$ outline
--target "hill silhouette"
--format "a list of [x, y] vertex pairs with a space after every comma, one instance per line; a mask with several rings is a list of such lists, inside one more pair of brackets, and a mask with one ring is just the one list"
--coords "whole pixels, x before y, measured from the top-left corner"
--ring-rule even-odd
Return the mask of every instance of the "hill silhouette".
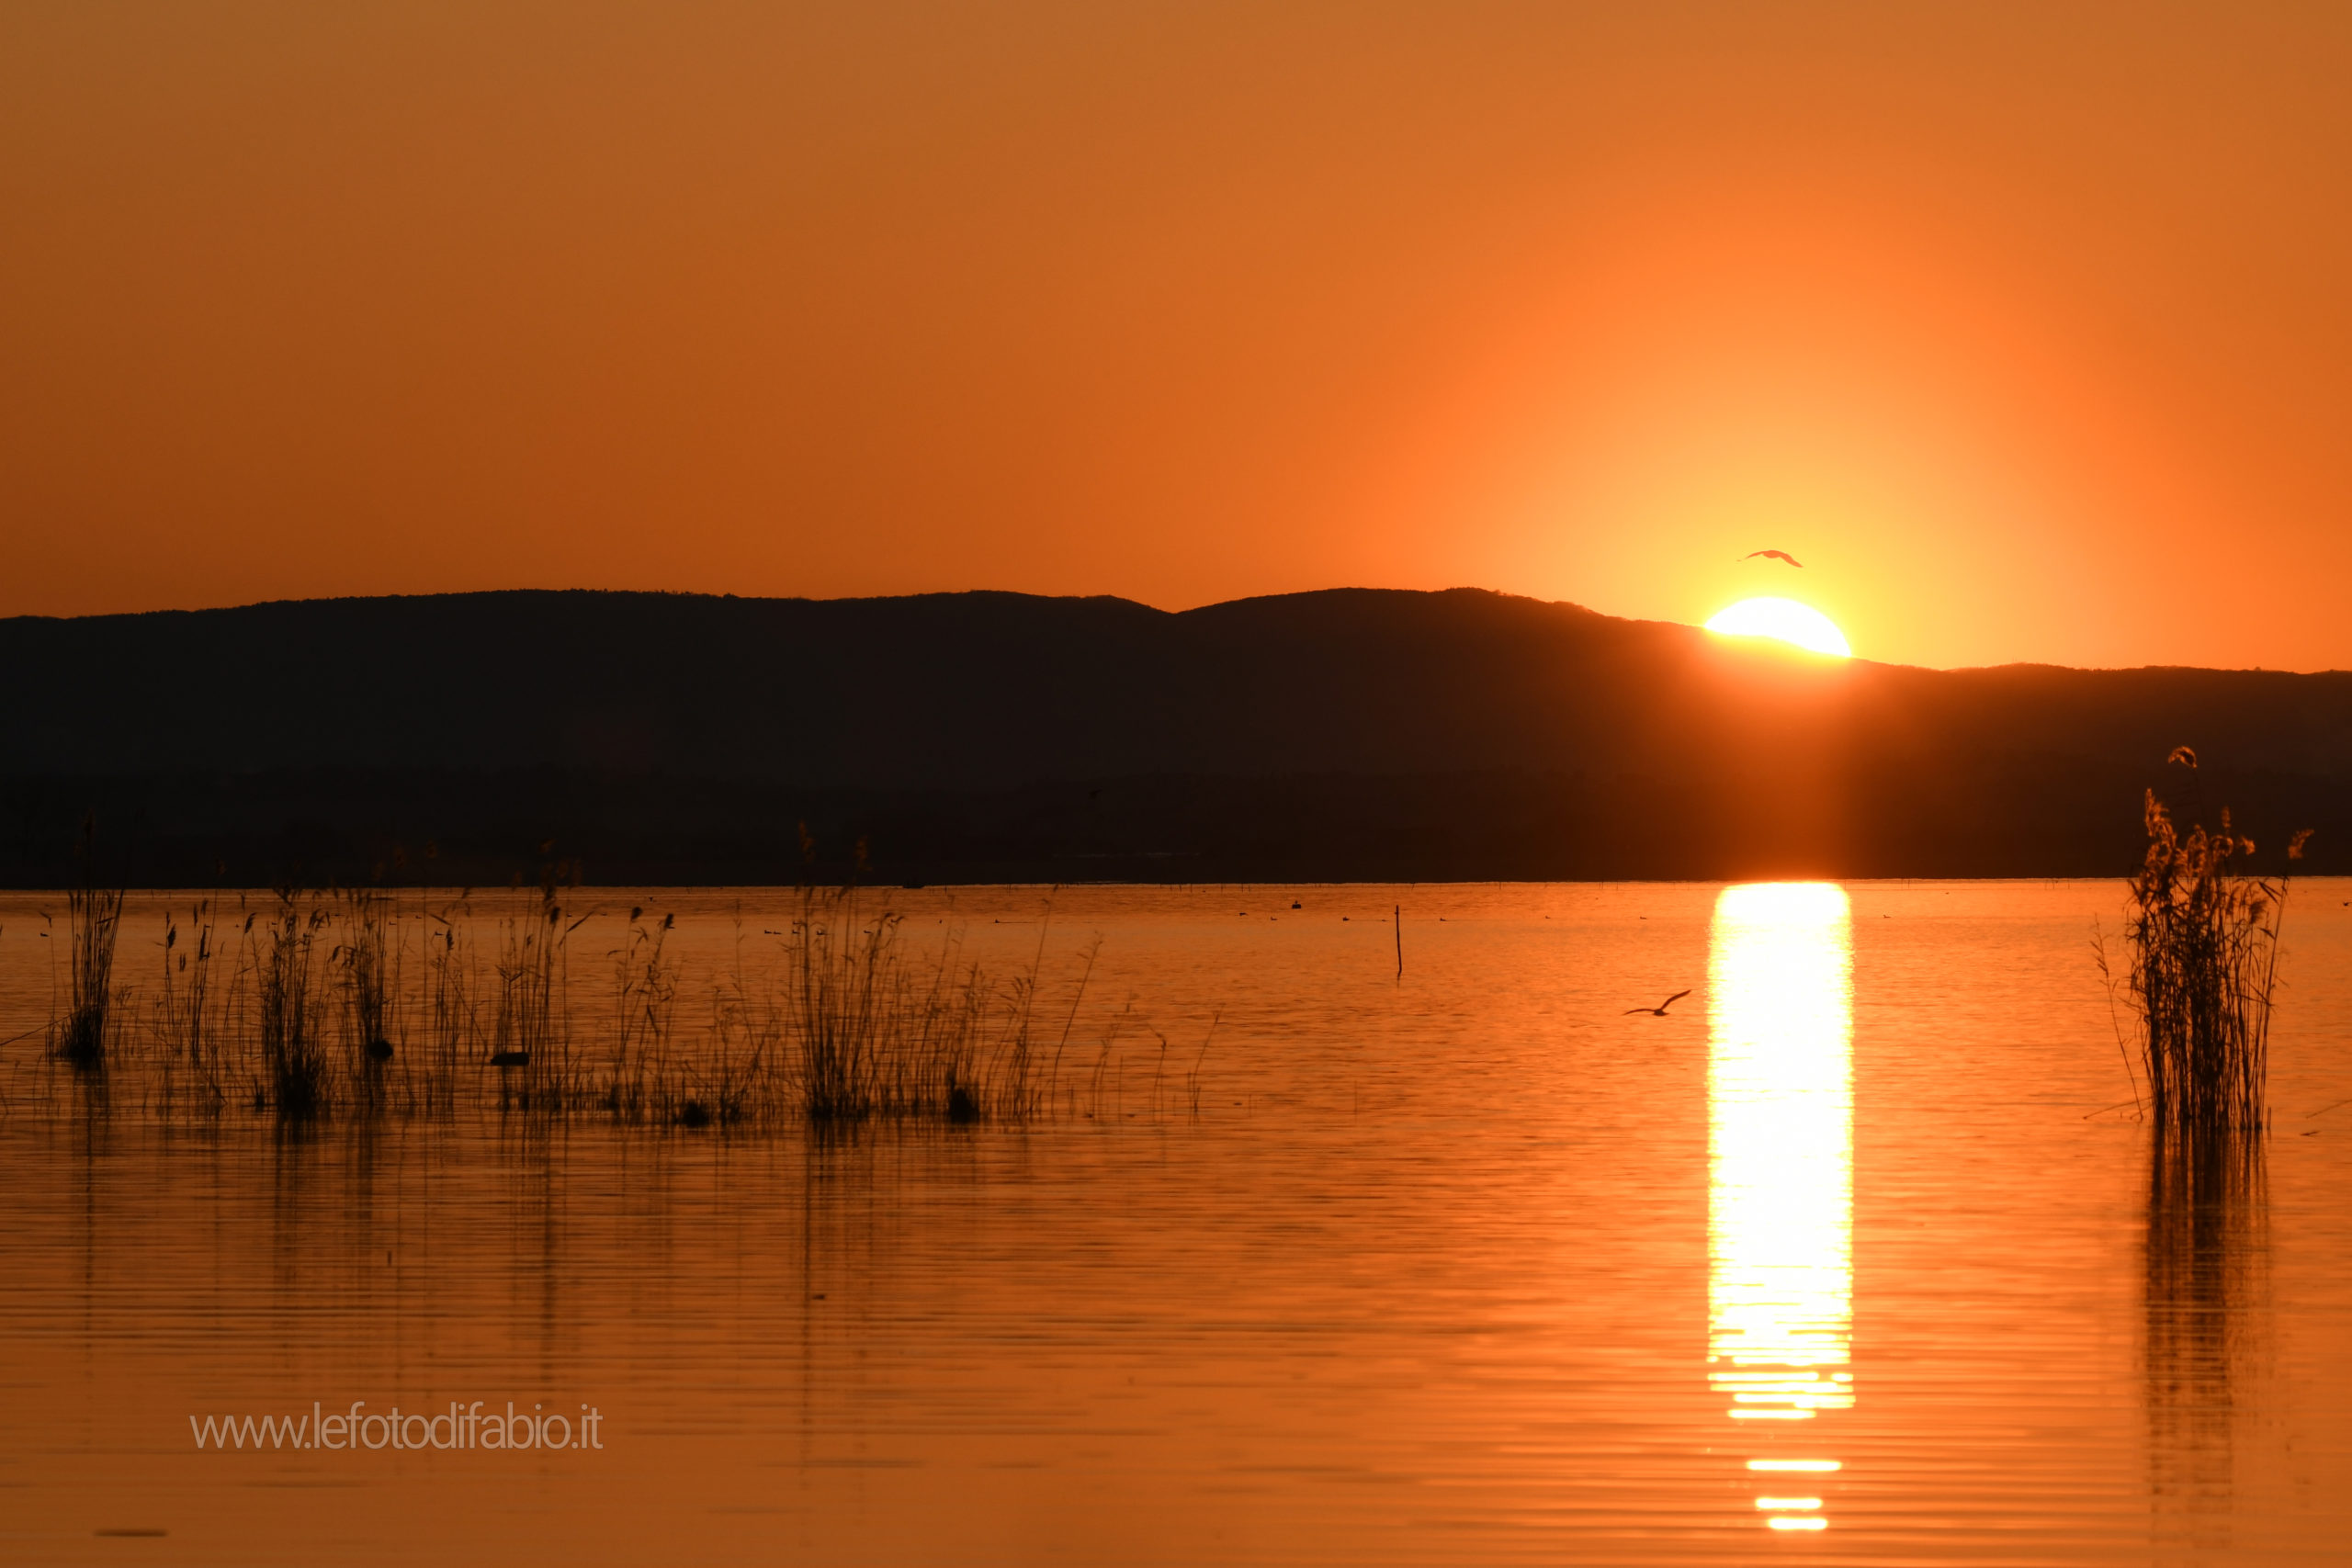
[[[1123, 600], [978, 592], [829, 602], [592, 592], [529, 592], [284, 603], [214, 611], [0, 623], [0, 881], [50, 886], [74, 874], [71, 849], [85, 813], [142, 885], [254, 884], [281, 878], [503, 881], [551, 856], [580, 862], [596, 882], [747, 883], [850, 874], [859, 840], [876, 880], [1218, 880], [2086, 874], [2125, 872], [2138, 858], [2142, 789], [2155, 786], [2193, 817], [2228, 802], [2267, 855], [2293, 827], [2317, 826], [2313, 870], [2352, 851], [2352, 674], [2023, 667], [1944, 671], [1838, 660], [1483, 591], [1332, 590], [1166, 613]], [[2200, 775], [2164, 761], [2182, 743], [2205, 760]]]

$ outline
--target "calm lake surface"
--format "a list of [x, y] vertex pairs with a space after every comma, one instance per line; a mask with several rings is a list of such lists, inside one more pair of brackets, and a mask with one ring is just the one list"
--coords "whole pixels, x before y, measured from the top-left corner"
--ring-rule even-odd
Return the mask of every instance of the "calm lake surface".
[[[1024, 1128], [874, 1127], [853, 1141], [577, 1125], [553, 1135], [481, 1115], [277, 1136], [263, 1115], [162, 1124], [123, 1086], [93, 1115], [27, 1039], [0, 1050], [0, 1557], [11, 1562], [591, 1563], [2340, 1562], [2352, 1554], [2352, 882], [2295, 886], [2270, 1081], [2276, 1124], [2250, 1164], [2196, 1188], [2153, 1162], [2090, 945], [2095, 919], [2114, 929], [2120, 883], [997, 889], [891, 893], [918, 942], [959, 928], [976, 953], [1023, 964], [1045, 932], [1047, 998], [1067, 998], [1078, 948], [1102, 940], [1062, 1074], [1095, 1073], [1106, 1018], [1133, 1000], [1091, 1101]], [[600, 1449], [198, 1451], [189, 1417], [347, 1412], [595, 1411]], [[675, 910], [694, 989], [789, 918], [790, 892], [583, 892], [582, 905]], [[59, 897], [0, 896], [0, 1036], [46, 1019]], [[159, 966], [163, 900], [131, 900], [120, 977]], [[1623, 1015], [1689, 987], [1665, 1017]]]

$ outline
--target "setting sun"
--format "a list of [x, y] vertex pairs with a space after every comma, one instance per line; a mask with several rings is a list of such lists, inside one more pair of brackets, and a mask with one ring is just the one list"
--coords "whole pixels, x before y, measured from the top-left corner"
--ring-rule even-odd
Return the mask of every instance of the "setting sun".
[[1758, 597], [1741, 601], [1718, 613], [1705, 624], [1706, 629], [1723, 635], [1770, 637], [1819, 653], [1849, 658], [1853, 650], [1836, 625], [1815, 609], [1787, 598]]

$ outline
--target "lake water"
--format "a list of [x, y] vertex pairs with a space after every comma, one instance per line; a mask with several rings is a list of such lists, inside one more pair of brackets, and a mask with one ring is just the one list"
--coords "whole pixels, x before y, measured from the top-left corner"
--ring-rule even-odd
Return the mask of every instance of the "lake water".
[[[21, 1040], [0, 1051], [0, 1557], [10, 1562], [593, 1563], [2340, 1562], [2352, 1554], [2352, 882], [2295, 886], [2270, 1085], [2276, 1125], [2248, 1163], [2219, 1171], [2154, 1168], [2090, 943], [2120, 898], [2115, 883], [1001, 889], [892, 894], [916, 936], [962, 929], [975, 951], [1013, 961], [1045, 937], [1051, 986], [1097, 933], [1102, 953], [1069, 1054], [1091, 1074], [1106, 1016], [1133, 1002], [1093, 1099], [1026, 1127], [876, 1127], [854, 1140], [394, 1120], [283, 1138], [250, 1111], [206, 1126], [159, 1122], [123, 1084], [97, 1114]], [[485, 1411], [560, 1416], [592, 1448], [198, 1450], [189, 1417], [350, 1413]], [[704, 976], [780, 922], [790, 894], [615, 892], [593, 900], [671, 909]], [[52, 897], [0, 897], [0, 1036], [47, 1016]], [[133, 900], [119, 966], [131, 982], [157, 960], [161, 904]], [[1664, 1017], [1624, 1014], [1690, 988]]]

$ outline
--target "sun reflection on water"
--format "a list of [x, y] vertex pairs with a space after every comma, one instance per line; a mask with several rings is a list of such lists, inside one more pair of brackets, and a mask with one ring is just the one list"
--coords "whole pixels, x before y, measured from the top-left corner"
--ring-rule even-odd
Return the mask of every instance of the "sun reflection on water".
[[[1747, 1462], [1754, 1472], [1822, 1473], [1840, 1468], [1823, 1453], [1820, 1413], [1851, 1408], [1851, 948], [1849, 898], [1834, 883], [1740, 885], [1724, 889], [1714, 908], [1710, 942], [1710, 1381], [1752, 1447], [1771, 1449]], [[1826, 1525], [1819, 1498], [1766, 1495], [1756, 1503], [1774, 1529], [1816, 1529]]]

